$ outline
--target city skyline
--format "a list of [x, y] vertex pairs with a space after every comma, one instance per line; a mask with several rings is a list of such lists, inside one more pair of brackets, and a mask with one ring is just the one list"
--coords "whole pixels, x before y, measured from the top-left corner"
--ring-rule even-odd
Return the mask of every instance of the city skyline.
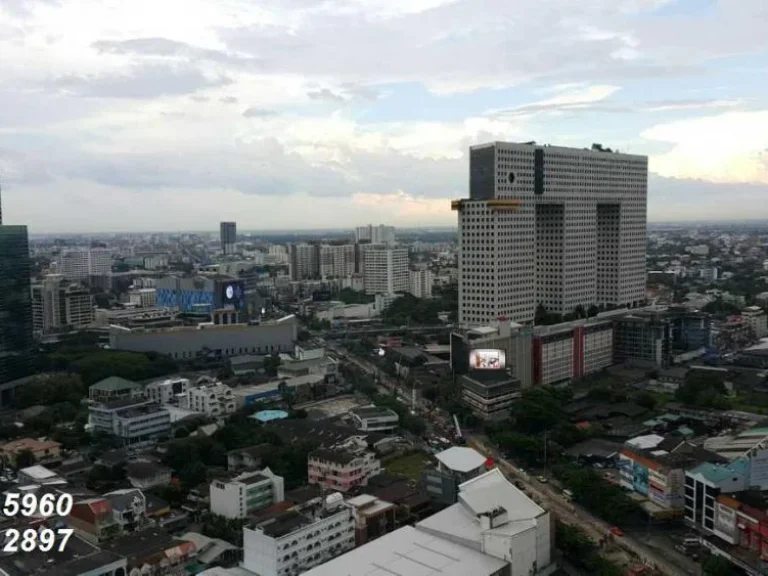
[[480, 7], [470, 0], [284, 2], [142, 2], [113, 6], [90, 0], [75, 5], [44, 0], [0, 0], [0, 173], [6, 223], [29, 225], [31, 234], [215, 229], [219, 221], [235, 220], [242, 230], [350, 228], [366, 222], [385, 222], [400, 228], [456, 226], [449, 201], [467, 195], [469, 145], [498, 140], [589, 147], [594, 141], [624, 152], [649, 155], [649, 222], [768, 218], [763, 198], [768, 197], [768, 88], [759, 80], [768, 68], [765, 10], [760, 0], [729, 2], [680, 0], [586, 1], [575, 14], [564, 0], [514, 3], [488, 0]]

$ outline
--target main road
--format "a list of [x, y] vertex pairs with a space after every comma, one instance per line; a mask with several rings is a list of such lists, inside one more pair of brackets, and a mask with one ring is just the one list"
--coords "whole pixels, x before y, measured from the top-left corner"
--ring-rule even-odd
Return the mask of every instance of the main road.
[[[540, 482], [504, 458], [498, 449], [489, 444], [486, 440], [470, 434], [467, 439], [470, 444], [483, 454], [492, 458], [506, 474], [521, 482], [527, 491], [535, 500], [548, 509], [562, 522], [579, 528], [597, 543], [609, 539], [619, 548], [639, 559], [645, 564], [671, 576], [694, 576], [699, 573], [695, 563], [688, 561], [683, 565], [676, 564], [628, 534], [618, 538], [611, 531], [611, 526], [594, 516], [585, 509], [567, 500], [551, 486]], [[329, 344], [329, 348], [367, 374], [376, 377], [379, 384], [389, 389], [397, 386], [397, 382], [369, 361], [356, 356], [343, 347]], [[417, 397], [416, 408], [425, 411], [430, 408], [424, 399]], [[444, 417], [442, 424], [448, 429], [453, 425]]]

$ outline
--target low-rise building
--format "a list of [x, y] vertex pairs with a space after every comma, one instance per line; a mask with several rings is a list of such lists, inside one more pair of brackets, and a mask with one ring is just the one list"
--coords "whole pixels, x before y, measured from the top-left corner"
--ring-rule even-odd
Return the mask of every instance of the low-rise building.
[[333, 493], [323, 499], [316, 499], [288, 510], [274, 517], [244, 529], [244, 555], [242, 567], [261, 576], [281, 576], [303, 573], [353, 549], [355, 545], [355, 526], [351, 506], [345, 503], [341, 494]]
[[706, 532], [713, 532], [715, 528], [715, 501], [720, 494], [727, 494], [746, 490], [749, 486], [749, 460], [745, 458], [726, 464], [703, 463], [685, 473], [685, 522]]
[[369, 478], [381, 472], [381, 464], [372, 451], [364, 450], [340, 448], [319, 449], [310, 453], [308, 457], [308, 483], [320, 485], [326, 489], [342, 492], [346, 492], [357, 486], [365, 486]]
[[458, 502], [412, 526], [406, 526], [362, 546], [340, 558], [335, 559], [305, 573], [305, 576], [336, 576], [340, 574], [401, 574], [422, 573], [426, 566], [438, 566], [442, 576], [525, 576], [551, 574], [556, 568], [552, 561], [552, 551], [550, 514], [532, 501], [508, 481], [497, 468], [461, 484]]
[[147, 503], [146, 498], [142, 491], [137, 489], [121, 489], [103, 494], [104, 498], [109, 501], [114, 519], [122, 533], [134, 532], [144, 528], [147, 524]]
[[397, 428], [399, 421], [399, 417], [397, 413], [388, 408], [372, 405], [364, 407], [359, 407], [351, 409], [349, 413], [356, 428], [368, 432], [389, 432]]
[[185, 393], [191, 385], [189, 379], [183, 378], [171, 378], [149, 383], [144, 388], [144, 396], [148, 399], [161, 404], [168, 404], [178, 401], [178, 396]]
[[724, 463], [728, 461], [716, 454], [678, 438], [664, 438], [655, 434], [632, 439], [625, 444], [620, 453], [618, 462], [620, 486], [647, 497], [648, 501], [644, 503], [644, 508], [653, 517], [683, 516], [685, 509], [685, 472], [703, 462]]
[[159, 486], [167, 486], [171, 481], [171, 469], [156, 463], [145, 461], [134, 461], [126, 464], [126, 475], [132, 487], [143, 490]]
[[232, 389], [228, 386], [219, 382], [207, 384], [202, 384], [198, 386], [188, 387], [186, 392], [179, 396], [179, 404], [181, 408], [186, 409], [205, 414], [211, 417], [218, 417], [236, 412], [236, 402]]
[[16, 467], [16, 460], [19, 454], [28, 452], [33, 456], [36, 463], [45, 464], [55, 463], [61, 461], [61, 444], [51, 440], [38, 440], [30, 438], [23, 438], [8, 442], [0, 446], [0, 459], [5, 462]]
[[424, 489], [431, 500], [444, 505], [450, 505], [457, 502], [460, 485], [469, 480], [487, 471], [487, 459], [482, 455], [472, 448], [455, 446], [435, 455], [438, 462], [436, 467], [425, 472], [423, 478]]
[[139, 401], [129, 399], [116, 402], [101, 404], [93, 404], [89, 406], [89, 423], [93, 432], [102, 432], [116, 436], [121, 439], [124, 446], [134, 446], [145, 445], [156, 441], [162, 436], [168, 435], [171, 429], [171, 421], [170, 414], [159, 404], [144, 400]]
[[508, 417], [513, 404], [522, 394], [522, 386], [518, 379], [502, 370], [490, 370], [486, 371], [475, 370], [460, 377], [460, 383], [462, 394], [462, 401], [471, 408], [473, 413], [481, 418], [488, 420], [502, 420]]
[[118, 377], [113, 376], [104, 379], [89, 387], [89, 399], [95, 402], [109, 402], [128, 399], [139, 399], [143, 397], [143, 387], [138, 383]]
[[261, 472], [245, 472], [234, 476], [227, 480], [214, 480], [210, 485], [210, 509], [212, 513], [232, 519], [239, 518], [244, 518], [257, 511], [282, 501], [284, 497], [284, 483], [283, 478], [275, 474], [268, 468], [264, 468]]
[[383, 501], [376, 497], [368, 494], [362, 494], [345, 501], [351, 506], [355, 525], [355, 538], [356, 546], [360, 546], [394, 530], [396, 526], [397, 507], [392, 503]]
[[227, 453], [227, 469], [231, 472], [241, 470], [250, 470], [260, 468], [264, 457], [271, 452], [274, 448], [270, 443], [264, 443], [237, 450], [232, 450]]
[[768, 317], [761, 307], [755, 306], [751, 306], [742, 311], [742, 316], [746, 324], [752, 328], [754, 335], [758, 339], [762, 338], [768, 334]]

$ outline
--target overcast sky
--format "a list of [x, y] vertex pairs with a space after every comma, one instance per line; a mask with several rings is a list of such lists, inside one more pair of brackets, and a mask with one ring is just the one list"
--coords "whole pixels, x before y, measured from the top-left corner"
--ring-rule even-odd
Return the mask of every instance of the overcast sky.
[[582, 147], [594, 142], [650, 157], [649, 219], [768, 218], [768, 1], [757, 0], [0, 0], [0, 167], [5, 223], [27, 223], [33, 232], [73, 232], [216, 229], [220, 220], [237, 220], [240, 229], [341, 228], [369, 222], [406, 226], [455, 225], [448, 201], [467, 195], [467, 147], [488, 140], [529, 141]]

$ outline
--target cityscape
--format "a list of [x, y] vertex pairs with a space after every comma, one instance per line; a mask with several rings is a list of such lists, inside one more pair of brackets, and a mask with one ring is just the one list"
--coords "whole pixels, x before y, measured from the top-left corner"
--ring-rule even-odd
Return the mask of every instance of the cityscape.
[[765, 87], [768, 17], [763, 0], [613, 2], [588, 0], [575, 12], [561, 0], [473, 3], [467, 0], [281, 2], [239, 0], [136, 3], [0, 2], [0, 576], [758, 576], [768, 574], [768, 237]]

